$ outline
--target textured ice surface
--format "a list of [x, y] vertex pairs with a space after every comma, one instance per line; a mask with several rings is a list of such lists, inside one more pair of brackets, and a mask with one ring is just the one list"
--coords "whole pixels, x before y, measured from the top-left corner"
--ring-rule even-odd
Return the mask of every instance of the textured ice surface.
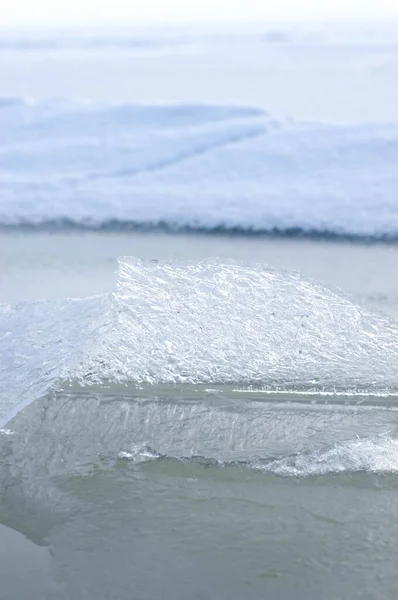
[[161, 263], [123, 258], [120, 262], [116, 291], [113, 296], [55, 302], [39, 302], [0, 307], [0, 428], [24, 406], [66, 380], [73, 379], [82, 384], [151, 384], [156, 393], [157, 386], [164, 384], [256, 385], [268, 389], [312, 389], [347, 392], [358, 391], [381, 393], [398, 390], [397, 365], [398, 329], [396, 323], [357, 306], [347, 299], [292, 274], [279, 273], [258, 265], [223, 263], [217, 260], [194, 263]]
[[213, 260], [194, 263], [167, 263], [120, 259], [117, 290], [114, 298], [118, 322], [99, 353], [98, 373], [113, 380], [159, 383], [231, 383], [258, 384], [271, 387], [308, 386], [319, 384], [331, 388], [365, 387], [386, 388], [397, 384], [396, 362], [398, 347], [398, 329], [395, 323], [382, 316], [377, 316], [355, 305], [349, 300], [303, 279], [298, 275], [275, 272], [260, 265], [246, 265]]
[[285, 476], [305, 476], [352, 472], [393, 473], [398, 472], [397, 404], [390, 406], [320, 405], [277, 402], [274, 398], [252, 402], [248, 398], [234, 399], [227, 393], [200, 395], [193, 401], [183, 397], [141, 396], [139, 390], [122, 395], [114, 394], [108, 390], [97, 391], [76, 389], [46, 396], [22, 412], [12, 421], [13, 435], [0, 437], [0, 455], [9, 448], [13, 449], [8, 476], [15, 480], [21, 471], [25, 473], [24, 485], [30, 485], [26, 474], [58, 476], [69, 472], [90, 473], [94, 469], [112, 468], [120, 459], [139, 463], [155, 461], [166, 463], [178, 462], [218, 468], [223, 467], [253, 468], [259, 471]]
[[108, 312], [109, 308], [108, 299], [105, 297], [80, 300], [68, 300], [56, 302], [43, 301], [18, 304], [14, 306], [0, 305], [0, 428], [22, 408], [47, 392], [51, 387], [81, 369], [86, 356], [106, 331], [111, 317]]

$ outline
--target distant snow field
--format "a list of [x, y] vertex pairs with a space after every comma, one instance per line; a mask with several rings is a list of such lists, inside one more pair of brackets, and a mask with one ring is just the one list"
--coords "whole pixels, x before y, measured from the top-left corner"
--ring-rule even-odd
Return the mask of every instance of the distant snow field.
[[0, 225], [115, 227], [153, 227], [213, 230], [322, 234], [379, 238], [398, 238], [398, 26], [327, 26], [315, 25], [226, 28], [61, 30], [52, 32], [4, 29], [0, 36], [0, 137]]

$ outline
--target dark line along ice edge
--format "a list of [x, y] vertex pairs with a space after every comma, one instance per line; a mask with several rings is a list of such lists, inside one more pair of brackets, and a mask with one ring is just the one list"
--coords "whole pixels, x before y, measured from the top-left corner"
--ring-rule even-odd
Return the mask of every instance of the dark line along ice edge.
[[303, 229], [299, 227], [291, 227], [284, 229], [273, 227], [269, 228], [249, 228], [237, 226], [227, 226], [222, 224], [212, 227], [197, 225], [181, 225], [162, 221], [158, 222], [142, 222], [111, 220], [97, 223], [85, 222], [77, 222], [66, 218], [48, 221], [32, 222], [22, 220], [15, 223], [0, 223], [0, 232], [47, 233], [69, 232], [118, 233], [166, 233], [176, 235], [193, 235], [258, 238], [291, 239], [301, 239], [321, 241], [349, 242], [361, 244], [370, 244], [374, 243], [394, 245], [398, 243], [398, 233], [378, 233], [371, 235], [366, 235], [329, 230]]
[[261, 266], [211, 260], [194, 263], [166, 263], [125, 258], [120, 260], [115, 294], [78, 300], [27, 303], [0, 307], [0, 427], [6, 427], [0, 437], [0, 463], [12, 447], [12, 461], [36, 461], [39, 470], [47, 459], [52, 474], [122, 459], [197, 462], [204, 464], [248, 466], [277, 475], [310, 475], [359, 471], [390, 474], [398, 469], [398, 425], [397, 322], [357, 306], [350, 300], [292, 274], [276, 272]]

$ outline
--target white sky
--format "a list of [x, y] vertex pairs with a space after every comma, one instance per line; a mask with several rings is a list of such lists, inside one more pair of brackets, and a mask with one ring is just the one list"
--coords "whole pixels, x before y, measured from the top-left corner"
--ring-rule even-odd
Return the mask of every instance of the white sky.
[[0, 0], [0, 24], [40, 24], [53, 23], [62, 24], [112, 21], [149, 22], [228, 22], [291, 19], [308, 19], [315, 20], [351, 18], [361, 20], [376, 18], [381, 19], [398, 19], [398, 0], [181, 0]]

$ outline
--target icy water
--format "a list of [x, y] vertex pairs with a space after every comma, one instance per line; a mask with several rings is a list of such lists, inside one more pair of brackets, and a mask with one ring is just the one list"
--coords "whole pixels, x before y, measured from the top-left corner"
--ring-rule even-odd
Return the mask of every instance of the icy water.
[[[396, 434], [397, 418], [394, 409], [301, 405], [292, 405], [275, 398], [254, 402], [245, 396], [233, 403], [227, 397], [189, 400], [158, 397], [154, 400], [87, 393], [59, 395], [39, 403], [10, 425], [15, 432], [2, 443], [2, 524], [2, 544], [8, 544], [2, 567], [2, 598], [174, 598], [393, 598], [398, 585], [396, 569], [396, 509], [398, 447], [395, 440], [385, 436], [386, 431]], [[33, 575], [24, 581], [20, 573], [22, 559], [24, 572], [35, 569]], [[225, 463], [212, 458], [222, 446]], [[13, 559], [19, 563], [19, 569], [8, 567]], [[155, 444], [156, 450], [143, 443], [146, 439]], [[24, 546], [17, 531], [26, 536]]]
[[[2, 406], [12, 413], [28, 405], [5, 425], [0, 437], [2, 598], [72, 599], [191, 598], [394, 598], [397, 587], [395, 532], [398, 460], [397, 325], [389, 318], [397, 314], [396, 247], [302, 241], [137, 234], [38, 234], [3, 234], [3, 303], [8, 289], [15, 303], [2, 318]], [[128, 257], [117, 264], [118, 254], [141, 254], [142, 261]], [[164, 282], [175, 297], [164, 302]], [[98, 295], [87, 299], [87, 286], [92, 285]], [[301, 270], [308, 279], [290, 274], [292, 270]], [[189, 290], [190, 313], [183, 313]], [[244, 304], [250, 282], [251, 303]], [[82, 297], [74, 301], [61, 300], [66, 296]], [[267, 258], [276, 268], [266, 267]]]

